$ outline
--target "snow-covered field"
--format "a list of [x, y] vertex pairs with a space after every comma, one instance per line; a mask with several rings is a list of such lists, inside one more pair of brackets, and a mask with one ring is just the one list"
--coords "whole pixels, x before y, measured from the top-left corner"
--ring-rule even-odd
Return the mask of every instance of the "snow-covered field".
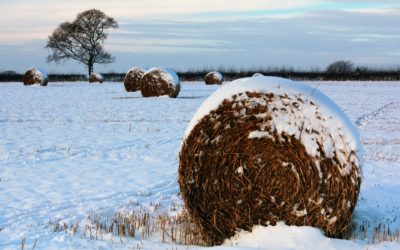
[[[199, 106], [219, 86], [209, 86], [199, 83], [184, 83], [178, 98], [142, 98], [140, 93], [126, 93], [122, 84], [110, 83], [99, 85], [83, 83], [50, 83], [48, 87], [27, 87], [20, 83], [0, 84], [0, 249], [21, 249], [22, 241], [26, 249], [188, 249], [188, 246], [162, 242], [159, 233], [142, 239], [140, 234], [133, 237], [123, 237], [105, 232], [97, 237], [90, 237], [85, 230], [90, 215], [105, 220], [119, 211], [162, 211], [172, 216], [180, 211], [181, 202], [177, 180], [178, 156], [180, 145], [189, 121]], [[365, 161], [361, 194], [355, 211], [354, 222], [357, 226], [355, 239], [343, 240], [326, 238], [318, 229], [307, 227], [290, 227], [281, 223], [274, 227], [256, 227], [252, 233], [242, 232], [216, 249], [400, 249], [400, 239], [395, 240], [400, 225], [400, 82], [313, 82], [308, 84], [316, 87], [333, 99], [359, 128], [365, 153]], [[77, 232], [57, 230], [64, 225], [78, 225]], [[366, 228], [365, 238], [359, 226]], [[387, 241], [381, 242], [385, 230]], [[190, 245], [189, 250], [202, 248]], [[381, 229], [373, 233], [375, 226]], [[393, 237], [391, 243], [388, 230]]]

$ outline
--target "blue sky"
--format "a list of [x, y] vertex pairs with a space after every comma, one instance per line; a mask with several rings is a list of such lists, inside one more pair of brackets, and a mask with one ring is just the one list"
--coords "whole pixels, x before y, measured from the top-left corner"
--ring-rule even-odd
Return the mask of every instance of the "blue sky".
[[348, 59], [362, 65], [389, 66], [400, 64], [400, 1], [389, 0], [377, 1], [372, 0], [360, 1], [328, 0], [222, 0], [115, 0], [111, 1], [95, 0], [29, 0], [0, 0], [0, 70], [15, 70], [21, 72], [32, 66], [43, 68], [50, 72], [73, 72], [86, 73], [84, 66], [74, 61], [69, 61], [63, 64], [45, 63], [48, 51], [44, 49], [48, 35], [63, 21], [72, 21], [79, 12], [92, 8], [103, 10], [106, 14], [115, 18], [120, 24], [120, 29], [111, 32], [105, 46], [116, 58], [116, 62], [108, 65], [95, 65], [95, 70], [102, 72], [110, 71], [123, 72], [134, 66], [150, 67], [155, 66], [167, 66], [181, 69], [225, 66], [230, 67], [289, 66], [306, 69], [314, 67], [325, 68], [330, 62], [341, 59]]

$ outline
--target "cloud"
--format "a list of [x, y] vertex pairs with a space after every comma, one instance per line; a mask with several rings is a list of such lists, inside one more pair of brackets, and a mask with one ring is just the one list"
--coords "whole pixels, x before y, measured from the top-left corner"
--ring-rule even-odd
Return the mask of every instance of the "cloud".
[[30, 42], [37, 39], [45, 39], [59, 23], [74, 19], [76, 14], [87, 9], [94, 8], [101, 9], [121, 22], [130, 22], [134, 20], [185, 20], [209, 21], [214, 19], [223, 18], [231, 19], [237, 17], [253, 15], [254, 13], [261, 12], [271, 15], [275, 13], [287, 14], [288, 12], [297, 11], [296, 8], [305, 8], [318, 0], [288, 0], [284, 1], [276, 0], [254, 0], [250, 1], [244, 0], [197, 0], [193, 1], [173, 0], [139, 0], [132, 0], [130, 1], [118, 0], [111, 1], [107, 0], [70, 0], [66, 1], [40, 0], [20, 1], [22, 0], [6, 0], [0, 2], [0, 8], [3, 12], [0, 16], [0, 29], [2, 33], [0, 36], [0, 42], [4, 43], [22, 42], [20, 41]]
[[111, 1], [107, 0], [62, 0], [58, 1], [48, 0], [32, 0], [28, 1], [16, 0], [5, 0], [0, 2], [0, 8], [3, 12], [0, 16], [0, 29], [3, 33], [0, 37], [0, 42], [20, 42], [24, 37], [29, 41], [36, 39], [45, 39], [59, 23], [74, 19], [77, 13], [90, 8], [99, 8], [122, 23], [124, 22], [141, 21], [145, 20], [150, 21], [159, 20], [208, 22], [218, 20], [243, 20], [251, 18], [260, 18], [264, 17], [286, 19], [307, 14], [311, 11], [336, 10], [361, 11], [371, 12], [382, 11], [390, 11], [392, 6], [386, 5], [395, 3], [395, 1], [360, 1], [322, 0], [223, 0], [192, 0], [188, 1], [180, 0], [132, 0], [128, 1], [122, 0]]
[[[314, 66], [324, 67], [336, 59], [349, 59], [361, 64], [380, 64], [384, 65], [398, 63], [400, 24], [400, 7], [395, 9], [396, 2], [392, 1], [377, 2], [373, 1], [349, 1], [282, 1], [208, 1], [160, 1], [95, 1], [85, 1], [81, 3], [76, 0], [65, 1], [33, 0], [31, 5], [23, 1], [14, 1], [8, 4], [0, 3], [0, 7], [5, 14], [0, 17], [0, 45], [16, 45], [0, 50], [0, 58], [8, 58], [6, 66], [3, 59], [1, 67], [20, 70], [36, 65], [58, 72], [69, 72], [74, 69], [85, 73], [84, 67], [74, 62], [65, 65], [45, 64], [47, 51], [43, 49], [48, 35], [60, 22], [73, 19], [76, 14], [84, 9], [97, 7], [120, 20], [120, 28], [111, 33], [106, 43], [106, 49], [116, 56], [117, 62], [104, 67], [95, 66], [101, 70], [124, 71], [135, 65], [149, 66], [162, 65], [185, 68], [213, 65], [234, 66], [241, 67], [283, 65], [308, 68]], [[18, 16], [10, 13], [17, 13], [10, 10], [20, 10]]]
[[263, 0], [254, 0], [250, 1], [246, 0], [193, 0], [189, 1], [177, 0], [145, 0], [133, 0], [129, 1], [117, 0], [112, 1], [104, 0], [88, 0], [84, 1], [78, 0], [59, 1], [45, 0], [32, 0], [28, 2], [24, 1], [8, 1], [0, 3], [0, 7], [3, 9], [3, 13], [19, 13], [19, 15], [6, 15], [8, 20], [29, 17], [48, 18], [53, 19], [57, 17], [66, 18], [72, 18], [79, 12], [86, 9], [95, 8], [101, 9], [105, 11], [110, 15], [128, 19], [144, 18], [157, 19], [161, 17], [185, 14], [219, 12], [233, 12], [263, 10], [279, 10], [292, 8], [305, 7], [318, 1], [316, 0], [271, 0], [267, 1]]
[[[394, 56], [399, 48], [398, 42], [400, 32], [400, 28], [395, 24], [400, 22], [400, 10], [393, 9], [391, 13], [358, 13], [331, 10], [310, 12], [306, 15], [294, 17], [286, 19], [262, 18], [244, 20], [200, 22], [176, 22], [170, 21], [153, 23], [149, 22], [142, 22], [126, 23], [120, 27], [125, 30], [132, 30], [133, 34], [113, 34], [108, 46], [114, 51], [132, 55], [132, 59], [141, 54], [158, 54], [160, 58], [168, 54], [192, 55], [192, 59], [184, 62], [175, 61], [176, 66], [191, 66], [212, 64], [229, 66], [236, 65], [250, 66], [255, 65], [289, 65], [298, 67], [325, 66], [334, 60], [343, 59], [349, 59], [361, 64], [394, 64], [399, 60]], [[148, 58], [142, 61], [138, 60], [137, 63], [152, 61]], [[157, 64], [158, 60], [154, 59], [153, 64]]]

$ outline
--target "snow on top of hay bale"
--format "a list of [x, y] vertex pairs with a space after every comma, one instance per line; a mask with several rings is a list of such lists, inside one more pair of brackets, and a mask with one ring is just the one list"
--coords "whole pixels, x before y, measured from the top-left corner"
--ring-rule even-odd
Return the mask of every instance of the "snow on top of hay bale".
[[48, 75], [46, 71], [40, 68], [36, 68], [37, 71], [41, 74], [43, 78], [48, 78]]
[[46, 86], [47, 85], [49, 80], [48, 75], [43, 69], [37, 68], [31, 68], [27, 70], [23, 77], [23, 79], [24, 85], [28, 85], [39, 84], [42, 86]]
[[146, 72], [146, 70], [140, 67], [133, 67], [129, 69], [126, 74], [129, 74], [131, 72], [144, 72], [142, 73]]
[[157, 72], [157, 76], [155, 77], [167, 82], [170, 85], [176, 86], [180, 84], [180, 81], [178, 75], [172, 69], [165, 67], [155, 67], [150, 69], [145, 72], [145, 75], [151, 74]]
[[261, 73], [254, 73], [252, 77], [265, 76]]
[[164, 68], [162, 69], [166, 71], [167, 72], [168, 72], [167, 78], [168, 78], [172, 77], [172, 81], [170, 80], [168, 80], [169, 83], [174, 85], [174, 87], [180, 86], [180, 81], [179, 77], [175, 71], [169, 68]]
[[178, 75], [171, 69], [163, 67], [161, 68], [156, 67], [150, 69], [143, 74], [141, 81], [141, 91], [143, 96], [146, 97], [167, 95], [173, 98], [177, 97], [179, 93], [180, 89], [180, 83]]
[[[301, 140], [307, 151], [312, 156], [319, 155], [318, 148], [318, 143], [324, 145], [324, 152], [327, 156], [331, 156], [335, 153], [340, 156], [343, 155], [342, 151], [355, 151], [360, 156], [362, 156], [362, 149], [360, 137], [357, 130], [353, 124], [340, 108], [329, 98], [317, 89], [308, 86], [303, 84], [282, 78], [276, 77], [271, 77], [259, 76], [254, 78], [245, 78], [239, 79], [223, 86], [214, 92], [200, 107], [196, 112], [189, 124], [185, 133], [185, 138], [189, 135], [194, 126], [205, 116], [218, 107], [221, 102], [225, 99], [231, 99], [234, 95], [247, 92], [271, 92], [276, 95], [287, 96], [293, 101], [300, 97], [309, 104], [313, 103], [319, 106], [314, 105], [302, 106], [299, 114], [295, 114], [282, 112], [274, 114], [274, 128], [280, 134], [284, 132]], [[313, 114], [317, 110], [321, 110], [322, 119], [315, 119]], [[270, 107], [279, 109], [284, 108], [284, 103], [275, 103], [276, 107]], [[320, 134], [310, 133], [305, 133], [304, 130], [317, 131], [325, 131]], [[344, 157], [340, 157], [340, 161], [345, 161]], [[265, 105], [262, 100], [254, 100], [255, 102], [259, 101]]]
[[97, 83], [102, 83], [103, 81], [103, 76], [101, 74], [94, 72], [89, 76], [89, 82], [92, 83], [99, 82]]
[[226, 85], [214, 92], [200, 107], [189, 124], [180, 152], [179, 175], [178, 181], [183, 199], [191, 217], [200, 230], [205, 241], [211, 245], [221, 243], [240, 229], [251, 230], [254, 225], [274, 225], [279, 221], [283, 221], [289, 225], [307, 225], [321, 228], [328, 236], [341, 237], [347, 232], [358, 197], [361, 181], [361, 145], [357, 131], [343, 112], [327, 97], [313, 88], [281, 78], [261, 76], [241, 79]]
[[207, 85], [214, 84], [222, 84], [223, 80], [223, 76], [220, 72], [212, 71], [214, 72], [209, 72], [205, 77], [205, 82]]
[[140, 90], [140, 83], [141, 79], [145, 72], [146, 71], [142, 68], [138, 67], [133, 67], [127, 72], [124, 78], [124, 86], [127, 92], [132, 92]]

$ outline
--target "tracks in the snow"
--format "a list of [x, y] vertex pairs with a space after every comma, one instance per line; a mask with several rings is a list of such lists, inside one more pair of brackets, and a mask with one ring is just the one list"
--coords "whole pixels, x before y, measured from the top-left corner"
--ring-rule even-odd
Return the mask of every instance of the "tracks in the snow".
[[400, 102], [391, 102], [387, 104], [386, 104], [371, 112], [364, 114], [358, 118], [356, 119], [355, 124], [357, 127], [358, 128], [362, 128], [370, 122], [368, 121], [370, 121], [384, 114], [384, 113], [393, 109], [400, 109]]

